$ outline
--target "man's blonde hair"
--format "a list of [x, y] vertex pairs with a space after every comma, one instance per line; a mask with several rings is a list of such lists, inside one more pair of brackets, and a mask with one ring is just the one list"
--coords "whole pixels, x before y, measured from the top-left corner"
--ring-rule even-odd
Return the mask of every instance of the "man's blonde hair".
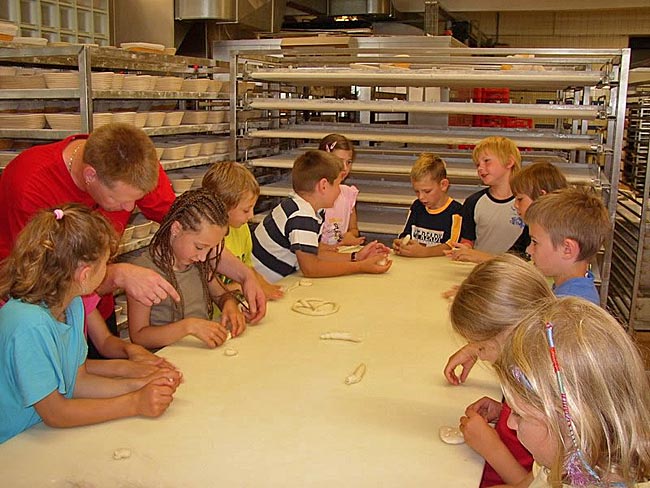
[[418, 181], [428, 176], [435, 182], [440, 183], [442, 180], [447, 178], [446, 163], [438, 156], [432, 153], [422, 153], [415, 162], [410, 172], [410, 177], [412, 181]]
[[202, 187], [216, 194], [222, 201], [228, 211], [234, 208], [238, 205], [242, 198], [246, 197], [249, 193], [256, 197], [260, 195], [260, 187], [254, 175], [242, 164], [235, 162], [218, 162], [213, 164], [205, 174], [202, 181]]
[[539, 225], [548, 233], [554, 248], [558, 248], [565, 239], [571, 239], [577, 242], [580, 248], [577, 261], [587, 261], [599, 251], [610, 231], [611, 226], [607, 210], [602, 201], [593, 191], [585, 188], [569, 188], [544, 195], [532, 203], [526, 212], [525, 221], [529, 226], [533, 224]]
[[[562, 396], [552, 361], [546, 326], [552, 323], [552, 334], [557, 362], [561, 371], [568, 409], [578, 445], [587, 463], [606, 481], [612, 474], [628, 487], [650, 478], [650, 386], [643, 362], [633, 341], [617, 321], [601, 308], [585, 300], [572, 296], [547, 302], [526, 318], [516, 327], [495, 366], [507, 401], [514, 408], [533, 410], [544, 419], [557, 444], [557, 456], [550, 468], [549, 483], [553, 486], [563, 486], [561, 482], [565, 471], [565, 461], [574, 448], [567, 434], [567, 420], [564, 416]], [[578, 460], [577, 467], [582, 467]]]
[[462, 283], [457, 291], [450, 309], [450, 316], [453, 329], [470, 342], [478, 342], [492, 339], [505, 330], [511, 329], [533, 309], [537, 301], [555, 297], [543, 275], [531, 264], [511, 254], [504, 254], [477, 265]]
[[100, 181], [109, 188], [113, 188], [116, 182], [121, 182], [140, 190], [146, 194], [157, 187], [160, 167], [154, 144], [148, 136], [140, 129], [130, 124], [118, 123], [111, 123], [103, 126], [93, 131], [88, 138], [83, 149], [83, 161], [94, 168]]
[[511, 176], [510, 183], [510, 187], [513, 194], [518, 195], [526, 195], [534, 201], [544, 194], [569, 187], [565, 176], [558, 168], [549, 162], [542, 161], [534, 163], [525, 167], [519, 172]]
[[324, 178], [331, 184], [339, 177], [344, 168], [341, 160], [334, 154], [318, 150], [312, 150], [306, 152], [298, 157], [294, 162], [292, 172], [292, 184], [293, 188], [296, 193], [310, 193], [314, 191], [317, 183]]
[[473, 151], [472, 156], [474, 163], [478, 165], [479, 159], [484, 152], [489, 151], [495, 155], [504, 167], [512, 160], [514, 163], [511, 169], [511, 175], [517, 174], [521, 169], [521, 155], [519, 150], [512, 140], [499, 136], [492, 136], [481, 140], [475, 147]]

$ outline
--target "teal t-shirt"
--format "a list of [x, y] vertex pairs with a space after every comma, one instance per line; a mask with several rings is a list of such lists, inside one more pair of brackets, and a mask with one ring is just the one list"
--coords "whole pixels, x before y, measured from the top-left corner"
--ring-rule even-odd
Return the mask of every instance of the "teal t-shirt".
[[84, 313], [81, 297], [75, 297], [66, 311], [67, 323], [62, 323], [55, 319], [47, 308], [13, 299], [9, 300], [0, 310], [0, 444], [42, 420], [33, 405], [56, 390], [69, 399], [73, 395], [78, 369], [85, 361], [87, 354], [87, 344], [83, 333]]

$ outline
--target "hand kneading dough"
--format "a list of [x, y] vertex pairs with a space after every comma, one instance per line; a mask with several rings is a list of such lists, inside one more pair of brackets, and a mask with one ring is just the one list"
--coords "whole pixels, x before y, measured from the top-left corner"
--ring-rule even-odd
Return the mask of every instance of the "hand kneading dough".
[[465, 442], [464, 437], [462, 433], [458, 428], [447, 426], [442, 426], [439, 430], [439, 434], [440, 438], [444, 443], [451, 444], [461, 444]]

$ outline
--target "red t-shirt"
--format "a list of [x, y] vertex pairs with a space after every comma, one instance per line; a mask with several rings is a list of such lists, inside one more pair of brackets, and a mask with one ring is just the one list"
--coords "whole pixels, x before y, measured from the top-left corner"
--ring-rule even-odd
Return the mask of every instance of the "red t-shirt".
[[[532, 470], [533, 460], [532, 454], [521, 444], [516, 435], [516, 431], [507, 427], [507, 421], [510, 414], [511, 410], [507, 403], [503, 401], [503, 406], [499, 417], [495, 426], [495, 428], [500, 438], [513, 455], [520, 465], [530, 472]], [[484, 468], [479, 488], [488, 488], [497, 485], [505, 484], [505, 483], [491, 465], [486, 462]]]
[[[75, 139], [86, 139], [89, 135], [79, 134], [54, 143], [32, 147], [22, 152], [10, 162], [0, 176], [0, 261], [8, 256], [18, 234], [34, 214], [40, 210], [62, 204], [72, 202], [84, 204], [97, 209], [97, 205], [90, 195], [77, 187], [72, 179], [62, 155], [64, 148]], [[171, 183], [160, 165], [158, 183], [154, 190], [137, 202], [137, 206], [147, 218], [160, 222], [168, 211], [175, 198]], [[109, 212], [98, 208], [98, 210], [110, 220], [119, 235], [122, 234], [131, 214], [127, 211], [119, 211]], [[113, 306], [112, 295], [108, 300], [102, 300], [98, 308], [105, 319], [111, 315]]]

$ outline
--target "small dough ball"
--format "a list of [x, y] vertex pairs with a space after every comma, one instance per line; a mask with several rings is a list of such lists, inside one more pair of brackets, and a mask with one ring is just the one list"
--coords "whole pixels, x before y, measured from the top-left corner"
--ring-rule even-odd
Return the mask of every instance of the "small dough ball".
[[442, 426], [439, 430], [439, 434], [440, 438], [444, 443], [449, 444], [461, 444], [465, 442], [464, 437], [461, 431], [456, 427], [446, 426]]
[[401, 244], [404, 245], [406, 245], [411, 239], [411, 237], [409, 233], [402, 238]]
[[120, 460], [127, 459], [131, 457], [131, 450], [127, 448], [119, 448], [113, 451], [113, 459], [116, 460]]
[[224, 351], [224, 355], [227, 356], [236, 356], [238, 353], [239, 352], [235, 350], [230, 348], [226, 348]]
[[299, 286], [308, 287], [313, 285], [313, 283], [311, 280], [305, 279], [301, 279], [299, 282]]
[[388, 262], [388, 260], [387, 258], [383, 258], [376, 263], [381, 266], [385, 266]]

